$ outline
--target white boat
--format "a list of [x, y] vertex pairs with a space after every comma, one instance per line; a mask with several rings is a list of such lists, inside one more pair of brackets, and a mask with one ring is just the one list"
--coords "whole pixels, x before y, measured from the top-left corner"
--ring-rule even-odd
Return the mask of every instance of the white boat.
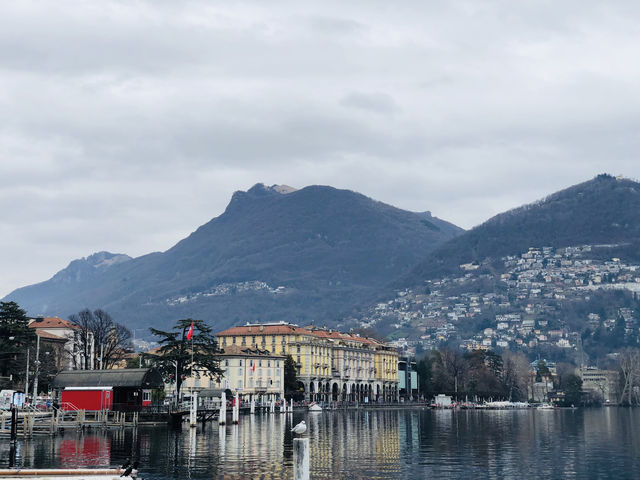
[[546, 403], [545, 403], [536, 407], [537, 409], [546, 410], [552, 410], [555, 408], [554, 405]]
[[87, 468], [73, 469], [54, 469], [0, 469], [0, 480], [19, 479], [46, 480], [64, 480], [68, 479], [79, 480], [122, 480], [129, 479], [132, 477], [121, 477], [123, 470], [117, 468], [113, 469], [91, 469]]
[[308, 407], [310, 412], [320, 412], [322, 411], [322, 407], [315, 402], [312, 402]]

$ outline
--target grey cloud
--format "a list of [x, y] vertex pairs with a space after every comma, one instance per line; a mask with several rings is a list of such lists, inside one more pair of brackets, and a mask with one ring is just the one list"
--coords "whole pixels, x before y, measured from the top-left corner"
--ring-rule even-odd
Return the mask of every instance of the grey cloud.
[[381, 114], [393, 114], [398, 108], [391, 96], [383, 93], [356, 93], [354, 92], [344, 97], [340, 103], [346, 107], [360, 109]]
[[6, 2], [0, 6], [0, 175], [0, 201], [6, 213], [0, 220], [0, 295], [22, 284], [43, 280], [74, 258], [106, 249], [134, 255], [165, 249], [203, 223], [222, 212], [233, 191], [260, 182], [297, 186], [320, 183], [354, 190], [399, 207], [432, 214], [469, 228], [494, 214], [606, 171], [640, 178], [637, 154], [639, 145], [640, 67], [635, 59], [640, 41], [640, 11], [634, 2], [516, 2], [497, 0], [486, 2], [449, 1], [392, 3], [380, 1], [302, 3], [298, 2], [212, 4], [208, 2], [106, 1], [98, 4], [70, 2]]

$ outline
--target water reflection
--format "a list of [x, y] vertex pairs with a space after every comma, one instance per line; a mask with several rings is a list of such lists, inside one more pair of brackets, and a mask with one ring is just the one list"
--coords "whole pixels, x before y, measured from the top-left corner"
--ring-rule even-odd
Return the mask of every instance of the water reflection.
[[[320, 479], [349, 478], [385, 479], [412, 478], [517, 478], [521, 480], [537, 478], [640, 478], [640, 411], [610, 408], [589, 410], [517, 411], [383, 410], [262, 415], [241, 417], [238, 425], [219, 426], [215, 423], [177, 430], [162, 426], [131, 429], [73, 431], [54, 437], [44, 436], [26, 440], [20, 439], [16, 447], [16, 464], [25, 467], [116, 466], [128, 458], [139, 459], [145, 479], [214, 478], [238, 478], [289, 479], [293, 477], [293, 441], [292, 426], [304, 419], [308, 425], [311, 477]], [[0, 440], [0, 467], [9, 467], [9, 442]]]

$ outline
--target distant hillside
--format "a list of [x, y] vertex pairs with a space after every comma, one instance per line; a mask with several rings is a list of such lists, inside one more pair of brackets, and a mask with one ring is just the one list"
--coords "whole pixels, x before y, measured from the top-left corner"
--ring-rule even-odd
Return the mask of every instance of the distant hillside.
[[630, 260], [640, 259], [640, 184], [627, 179], [620, 179], [604, 174], [592, 180], [558, 192], [538, 202], [500, 214], [442, 245], [412, 271], [401, 283], [406, 285], [417, 284], [424, 280], [460, 272], [460, 264], [479, 262], [525, 251], [532, 246], [543, 246], [558, 247], [589, 244], [622, 244], [614, 251]]
[[106, 309], [118, 321], [143, 330], [150, 325], [163, 327], [182, 317], [202, 318], [221, 328], [240, 322], [262, 320], [314, 321], [330, 324], [351, 308], [376, 295], [393, 279], [406, 273], [438, 246], [462, 232], [460, 228], [425, 213], [403, 211], [353, 192], [324, 186], [313, 186], [298, 190], [287, 187], [268, 187], [258, 184], [246, 192], [236, 192], [224, 213], [201, 227], [167, 251], [135, 258], [103, 252], [75, 261], [48, 281], [16, 290], [4, 298], [15, 300], [32, 315], [39, 314], [65, 316], [86, 307]]

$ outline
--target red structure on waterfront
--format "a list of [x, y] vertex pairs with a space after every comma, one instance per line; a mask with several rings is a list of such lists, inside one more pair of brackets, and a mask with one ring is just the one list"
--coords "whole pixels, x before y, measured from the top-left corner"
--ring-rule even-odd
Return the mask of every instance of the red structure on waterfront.
[[79, 409], [88, 410], [138, 411], [151, 405], [152, 390], [162, 390], [164, 386], [162, 376], [155, 368], [142, 369], [89, 370], [79, 371], [67, 371], [61, 372], [54, 378], [53, 385], [63, 410]]

